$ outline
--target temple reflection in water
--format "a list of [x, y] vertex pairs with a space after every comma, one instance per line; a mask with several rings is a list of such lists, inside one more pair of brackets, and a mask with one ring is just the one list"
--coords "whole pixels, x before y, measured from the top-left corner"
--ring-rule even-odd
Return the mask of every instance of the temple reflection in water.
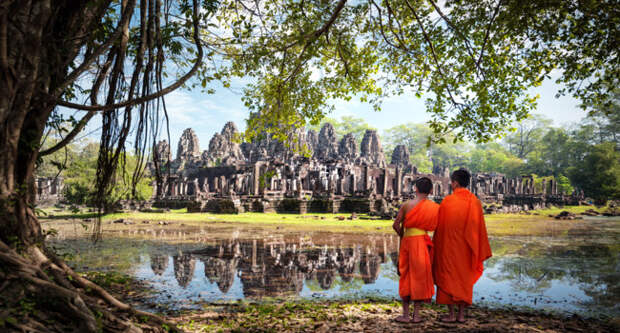
[[[240, 280], [244, 297], [270, 297], [299, 295], [305, 283], [311, 281], [323, 290], [334, 289], [338, 276], [342, 282], [347, 283], [357, 280], [364, 284], [373, 284], [379, 276], [381, 265], [390, 261], [395, 264], [397, 259], [398, 239], [394, 236], [374, 236], [355, 243], [346, 243], [336, 240], [316, 244], [308, 238], [300, 237], [295, 240], [284, 240], [282, 237], [246, 240], [235, 239], [217, 240], [201, 249], [192, 251], [178, 252], [172, 255], [174, 275], [180, 287], [186, 288], [193, 278], [199, 278], [195, 271], [197, 260], [204, 264], [204, 276], [210, 283], [214, 283], [223, 294], [227, 293], [234, 283], [236, 276]], [[168, 265], [169, 255], [152, 253], [150, 257], [150, 265], [154, 274], [162, 276]]]

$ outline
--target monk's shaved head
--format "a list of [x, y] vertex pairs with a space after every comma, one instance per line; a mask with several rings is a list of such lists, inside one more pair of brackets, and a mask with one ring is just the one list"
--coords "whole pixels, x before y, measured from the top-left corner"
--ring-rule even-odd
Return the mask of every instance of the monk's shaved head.
[[462, 168], [455, 171], [451, 174], [451, 180], [456, 182], [461, 186], [465, 188], [470, 184], [470, 180], [471, 176], [469, 172], [466, 169]]
[[417, 179], [415, 183], [418, 192], [424, 194], [430, 194], [433, 185], [431, 180], [429, 178], [425, 177], [420, 177], [422, 178]]

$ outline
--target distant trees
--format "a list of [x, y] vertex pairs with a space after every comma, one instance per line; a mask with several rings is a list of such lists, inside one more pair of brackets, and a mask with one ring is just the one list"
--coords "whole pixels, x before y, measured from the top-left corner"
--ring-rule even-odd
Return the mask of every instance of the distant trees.
[[[54, 177], [60, 174], [64, 180], [63, 196], [66, 201], [72, 204], [95, 206], [96, 187], [93, 179], [96, 179], [97, 162], [99, 151], [99, 144], [95, 142], [82, 140], [82, 142], [71, 143], [64, 148], [42, 159], [37, 167], [36, 172], [38, 176]], [[152, 195], [151, 177], [144, 177], [137, 183], [134, 197], [131, 177], [137, 163], [137, 158], [133, 155], [125, 153], [120, 164], [122, 167], [112, 180], [112, 190], [105, 203], [106, 209], [110, 210], [119, 200], [128, 199], [146, 200]]]
[[342, 116], [339, 120], [335, 118], [326, 117], [321, 120], [318, 124], [314, 125], [309, 125], [308, 128], [313, 130], [319, 133], [321, 128], [325, 123], [329, 123], [333, 125], [338, 139], [342, 138], [345, 134], [352, 133], [359, 145], [367, 129], [376, 129], [368, 124], [363, 118], [352, 116]]
[[512, 154], [519, 158], [524, 159], [539, 145], [546, 131], [552, 123], [550, 119], [538, 114], [533, 114], [515, 125], [514, 131], [506, 136], [505, 143]]
[[594, 199], [597, 203], [602, 204], [609, 199], [620, 199], [620, 154], [612, 141], [592, 146], [582, 161], [576, 161], [575, 166], [569, 168], [570, 179], [575, 185], [584, 190], [586, 194]]
[[482, 144], [454, 143], [449, 140], [442, 144], [431, 143], [426, 139], [431, 131], [426, 125], [409, 123], [392, 127], [384, 132], [386, 155], [391, 154], [392, 149], [399, 144], [407, 145], [411, 156], [410, 162], [418, 167], [421, 172], [433, 172], [445, 167], [452, 169], [464, 166], [474, 172], [499, 172], [511, 177], [522, 175], [534, 175], [540, 187], [544, 179], [553, 179], [557, 182], [559, 191], [569, 194], [577, 187], [584, 190], [585, 194], [600, 203], [606, 200], [619, 198], [620, 188], [620, 179], [618, 175], [620, 162], [620, 146], [617, 141], [620, 116], [615, 113], [594, 112], [592, 116], [586, 118], [580, 123], [568, 128], [552, 126], [551, 120], [539, 115], [535, 115], [516, 125], [515, 130], [501, 141]]

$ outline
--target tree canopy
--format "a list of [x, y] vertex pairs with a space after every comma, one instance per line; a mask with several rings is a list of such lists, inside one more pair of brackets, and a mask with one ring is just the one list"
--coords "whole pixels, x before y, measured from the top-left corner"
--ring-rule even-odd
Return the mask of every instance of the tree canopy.
[[[619, 71], [618, 50], [620, 7], [615, 0], [586, 1], [448, 0], [440, 5], [433, 0], [360, 0], [356, 1], [294, 0], [100, 0], [96, 1], [44, 0], [5, 0], [0, 3], [0, 181], [0, 262], [8, 275], [17, 272], [2, 289], [37, 295], [46, 300], [46, 317], [41, 322], [29, 317], [26, 327], [44, 327], [55, 317], [58, 331], [138, 330], [137, 326], [100, 306], [102, 299], [111, 306], [162, 326], [162, 319], [118, 301], [101, 288], [73, 272], [66, 264], [43, 249], [44, 238], [35, 213], [34, 169], [39, 158], [65, 148], [94, 116], [100, 113], [102, 126], [97, 162], [95, 202], [102, 208], [106, 197], [112, 194], [119, 164], [125, 159], [125, 146], [131, 146], [137, 162], [131, 182], [136, 185], [143, 174], [145, 160], [169, 118], [163, 96], [184, 85], [212, 91], [215, 79], [227, 86], [233, 76], [250, 78], [243, 97], [248, 109], [261, 117], [251, 117], [245, 134], [252, 138], [265, 130], [283, 140], [291, 126], [303, 128], [308, 120], [316, 125], [329, 109], [333, 99], [359, 98], [379, 108], [382, 98], [394, 94], [425, 94], [435, 141], [470, 139], [481, 143], [498, 137], [511, 122], [525, 118], [535, 106], [537, 96], [529, 96], [528, 89], [541, 83], [554, 69], [559, 71], [559, 82], [588, 109], [597, 109], [607, 116], [614, 110], [610, 92], [618, 86]], [[577, 151], [591, 161], [613, 159], [617, 152], [607, 144], [598, 149]], [[60, 133], [55, 145], [41, 151], [46, 126]], [[62, 117], [58, 106], [84, 111], [75, 119]]]
[[616, 48], [618, 37], [618, 7], [615, 1], [551, 1], [537, 2], [507, 1], [447, 1], [441, 5], [431, 0], [337, 1], [273, 1], [259, 3], [236, 1], [223, 2], [216, 18], [219, 26], [226, 25], [233, 30], [231, 39], [240, 43], [227, 50], [233, 61], [230, 72], [258, 78], [245, 91], [246, 106], [264, 115], [249, 124], [250, 135], [271, 122], [301, 126], [308, 119], [315, 123], [332, 108], [329, 100], [356, 96], [380, 109], [380, 101], [386, 96], [406, 93], [427, 96], [427, 111], [433, 116], [429, 124], [437, 140], [444, 141], [448, 132], [456, 140], [467, 138], [481, 143], [499, 137], [504, 129], [515, 120], [524, 119], [535, 106], [537, 96], [528, 96], [527, 89], [538, 85], [556, 69], [560, 74], [557, 82], [566, 85], [560, 94], [570, 93], [581, 100], [586, 108], [595, 102], [609, 105], [609, 92], [617, 85], [619, 64]]

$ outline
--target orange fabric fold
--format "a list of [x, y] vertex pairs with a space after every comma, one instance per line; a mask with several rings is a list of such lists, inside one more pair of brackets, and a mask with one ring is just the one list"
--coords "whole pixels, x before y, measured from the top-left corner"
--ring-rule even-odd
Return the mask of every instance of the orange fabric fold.
[[[432, 241], [428, 235], [406, 236], [401, 241], [399, 257], [399, 269], [400, 273], [399, 288], [399, 295], [403, 298], [408, 297], [412, 300], [422, 300], [429, 301], [434, 294], [434, 285], [431, 266], [432, 262]], [[406, 214], [403, 226], [406, 228], [416, 228], [428, 231], [433, 231], [437, 224], [437, 217], [439, 205], [429, 200], [422, 200]]]
[[433, 277], [438, 289], [437, 304], [457, 304], [461, 303], [472, 304], [473, 286], [481, 276], [484, 268], [483, 262], [492, 256], [481, 204], [475, 195], [463, 188], [458, 188], [450, 195], [444, 198], [439, 209], [437, 227], [433, 236], [434, 249], [433, 272]]

